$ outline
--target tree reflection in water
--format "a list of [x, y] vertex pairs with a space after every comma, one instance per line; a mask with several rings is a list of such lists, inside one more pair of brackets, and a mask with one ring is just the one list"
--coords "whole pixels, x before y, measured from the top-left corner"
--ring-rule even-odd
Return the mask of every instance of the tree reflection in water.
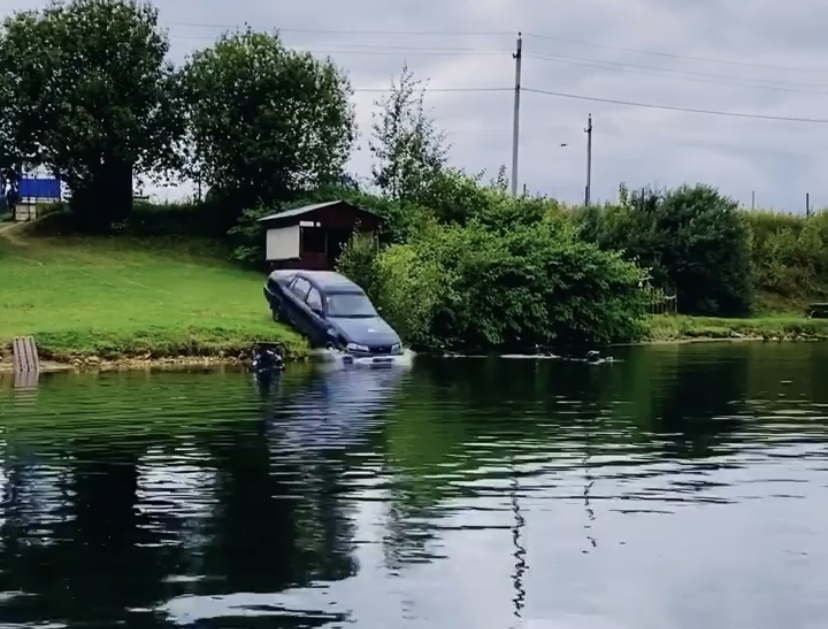
[[[213, 426], [205, 425], [184, 439], [170, 435], [153, 423], [140, 433], [99, 432], [76, 442], [32, 447], [24, 460], [22, 453], [9, 452], [0, 543], [0, 588], [7, 594], [0, 603], [0, 624], [37, 624], [47, 620], [83, 625], [144, 627], [169, 626], [175, 619], [154, 609], [184, 594], [196, 600], [258, 592], [278, 597], [279, 592], [347, 578], [358, 571], [353, 555], [353, 511], [345, 481], [348, 451], [365, 442], [398, 387], [399, 374], [367, 373], [317, 375], [292, 394], [276, 382], [270, 393], [273, 406], [267, 417], [253, 417], [250, 410], [262, 403], [238, 393], [245, 380], [237, 376], [232, 394], [239, 396], [239, 411]], [[150, 380], [143, 390], [136, 389], [133, 421], [140, 422], [150, 392]], [[322, 625], [337, 615], [296, 611], [297, 622]], [[240, 622], [227, 607], [215, 619], [218, 627]], [[168, 398], [188, 399], [193, 392], [167, 391]], [[273, 601], [259, 610], [264, 618], [280, 605]], [[259, 621], [245, 617], [243, 624], [251, 627]], [[198, 386], [195, 376], [181, 386]]]
[[[345, 592], [338, 602], [351, 601], [352, 587], [395, 573], [409, 586], [427, 572], [422, 565], [446, 557], [480, 520], [497, 549], [491, 563], [506, 582], [496, 595], [504, 614], [520, 618], [533, 608], [524, 584], [546, 568], [528, 561], [525, 541], [537, 499], [576, 500], [575, 542], [591, 553], [598, 545], [593, 527], [600, 500], [632, 500], [623, 506], [667, 496], [695, 502], [705, 498], [704, 470], [719, 464], [712, 458], [741, 439], [744, 414], [733, 401], [745, 398], [745, 367], [738, 357], [716, 362], [695, 361], [692, 354], [678, 351], [668, 356], [633, 356], [618, 365], [598, 366], [529, 361], [423, 362], [412, 377], [392, 371], [339, 371], [292, 380], [289, 371], [258, 391], [248, 374], [212, 380], [213, 376], [135, 380], [116, 394], [133, 429], [98, 430], [86, 438], [56, 439], [42, 429], [40, 445], [8, 451], [0, 536], [0, 625], [55, 621], [102, 626], [158, 627], [195, 622], [200, 626], [265, 626], [272, 615], [300, 627], [347, 621], [348, 611], [321, 609], [319, 590]], [[375, 545], [358, 547], [358, 527], [368, 511]], [[424, 606], [413, 591], [400, 595], [410, 616]], [[68, 385], [62, 405], [84, 419], [87, 407], [72, 404]], [[361, 571], [356, 556], [379, 569]], [[188, 399], [189, 411], [168, 400]], [[162, 388], [165, 399], [153, 398], [155, 387]], [[169, 417], [158, 421], [164, 403]]]

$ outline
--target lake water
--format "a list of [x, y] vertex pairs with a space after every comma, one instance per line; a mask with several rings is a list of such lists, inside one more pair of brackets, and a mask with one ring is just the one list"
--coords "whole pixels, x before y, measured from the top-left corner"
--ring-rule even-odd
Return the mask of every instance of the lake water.
[[0, 627], [242, 628], [319, 627], [466, 629], [822, 629], [828, 625], [828, 448], [828, 344], [750, 344], [654, 346], [613, 352], [622, 362], [600, 365], [528, 360], [417, 360], [409, 369], [315, 371], [302, 365], [265, 387], [239, 372], [45, 376], [36, 390], [14, 389], [8, 377], [0, 382], [0, 446], [2, 454], [0, 525]]

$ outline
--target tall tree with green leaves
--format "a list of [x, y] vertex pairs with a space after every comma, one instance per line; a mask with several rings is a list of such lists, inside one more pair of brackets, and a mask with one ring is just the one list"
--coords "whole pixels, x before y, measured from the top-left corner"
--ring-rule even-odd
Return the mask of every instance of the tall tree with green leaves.
[[375, 162], [372, 169], [373, 183], [387, 196], [399, 201], [416, 201], [421, 198], [443, 171], [446, 165], [449, 148], [446, 144], [445, 134], [436, 128], [434, 122], [425, 109], [426, 84], [416, 78], [405, 64], [398, 80], [392, 80], [390, 94], [374, 103], [380, 111], [374, 113], [370, 149]]
[[256, 204], [270, 205], [301, 196], [311, 190], [341, 180], [355, 135], [354, 109], [350, 101], [351, 88], [346, 75], [332, 61], [316, 59], [310, 53], [293, 51], [285, 47], [278, 35], [248, 30], [224, 35], [211, 47], [194, 53], [182, 71], [187, 96], [190, 141], [194, 149], [193, 167], [200, 172], [204, 182], [218, 189], [231, 200], [230, 208], [237, 215]]
[[4, 20], [0, 34], [0, 112], [4, 121], [0, 127], [6, 163], [25, 161], [46, 166], [70, 186], [72, 193], [72, 209], [87, 228], [103, 228], [126, 217], [131, 210], [133, 177], [138, 174], [158, 177], [177, 167], [178, 144], [184, 129], [178, 97], [177, 74], [166, 57], [170, 46], [166, 34], [158, 27], [158, 11], [153, 5], [132, 0], [73, 0], [69, 2], [54, 1], [41, 11], [21, 11]]

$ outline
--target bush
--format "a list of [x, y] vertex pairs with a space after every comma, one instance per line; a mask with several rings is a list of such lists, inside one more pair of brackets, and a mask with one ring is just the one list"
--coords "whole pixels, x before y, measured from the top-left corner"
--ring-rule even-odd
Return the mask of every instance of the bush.
[[257, 270], [265, 270], [266, 264], [266, 231], [258, 220], [268, 215], [289, 209], [289, 207], [282, 208], [270, 206], [259, 205], [243, 211], [236, 225], [229, 230], [227, 234], [232, 249], [231, 254], [232, 259], [244, 267]]
[[755, 287], [759, 291], [798, 300], [825, 295], [828, 282], [828, 213], [819, 213], [809, 219], [804, 217], [772, 212], [754, 212], [745, 214], [745, 220], [752, 232], [752, 255]]
[[601, 251], [597, 246], [579, 240], [574, 229], [547, 219], [498, 233], [475, 219], [466, 226], [430, 224], [418, 237], [406, 244], [390, 246], [371, 260], [363, 257], [364, 245], [353, 244], [343, 256], [341, 269], [359, 284], [373, 283], [376, 302], [407, 343], [416, 348], [478, 350], [525, 350], [537, 345], [566, 344], [599, 344], [638, 339], [643, 332], [642, 320], [646, 310], [646, 298], [640, 287], [647, 277], [640, 268], [613, 252]]
[[379, 244], [376, 237], [365, 233], [355, 232], [343, 248], [337, 264], [337, 271], [359, 284], [373, 301], [378, 301], [380, 297], [377, 261], [379, 249]]
[[156, 204], [136, 200], [129, 218], [120, 225], [120, 230], [136, 237], [175, 236], [213, 238], [224, 238], [227, 230], [219, 204], [215, 201], [195, 202], [190, 201], [162, 204]]
[[688, 314], [739, 316], [749, 313], [752, 303], [751, 234], [735, 202], [708, 185], [683, 186], [664, 193], [649, 191], [631, 197], [622, 186], [620, 205], [586, 209], [577, 216], [582, 237], [608, 250], [621, 250], [628, 257], [651, 269], [654, 285], [666, 289], [675, 289], [679, 311]]

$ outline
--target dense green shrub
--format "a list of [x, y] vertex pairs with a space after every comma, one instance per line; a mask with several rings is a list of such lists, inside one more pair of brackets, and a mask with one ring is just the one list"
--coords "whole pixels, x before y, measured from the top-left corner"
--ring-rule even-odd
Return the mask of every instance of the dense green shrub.
[[380, 251], [378, 239], [374, 236], [356, 231], [344, 246], [337, 264], [337, 270], [358, 283], [373, 301], [378, 302], [381, 297], [378, 274], [377, 258]]
[[370, 261], [362, 244], [346, 249], [340, 268], [357, 282], [374, 286], [374, 298], [407, 342], [416, 347], [477, 350], [530, 348], [537, 344], [597, 344], [638, 339], [642, 331], [642, 320], [647, 303], [640, 286], [646, 279], [644, 271], [614, 252], [601, 251], [597, 246], [579, 240], [574, 228], [548, 218], [528, 225], [519, 225], [511, 231], [496, 232], [475, 219], [465, 226], [430, 224], [410, 243], [390, 246]]
[[750, 230], [743, 219], [736, 203], [708, 185], [683, 186], [663, 193], [645, 190], [643, 194], [630, 195], [622, 187], [620, 203], [616, 206], [594, 207], [579, 213], [578, 220], [582, 237], [608, 250], [618, 250], [651, 270], [653, 282], [657, 287], [676, 290], [679, 310], [684, 313], [709, 315], [738, 316], [748, 314], [752, 304], [752, 282]]
[[745, 212], [745, 220], [752, 232], [752, 255], [754, 274], [754, 285], [758, 291], [774, 294], [784, 298], [802, 299], [824, 295], [828, 284], [828, 213], [819, 213], [808, 219], [804, 217], [772, 212]]
[[131, 215], [121, 226], [121, 230], [135, 236], [143, 237], [168, 236], [223, 238], [227, 230], [224, 217], [218, 203], [212, 199], [202, 202], [186, 201], [160, 204], [136, 201]]

